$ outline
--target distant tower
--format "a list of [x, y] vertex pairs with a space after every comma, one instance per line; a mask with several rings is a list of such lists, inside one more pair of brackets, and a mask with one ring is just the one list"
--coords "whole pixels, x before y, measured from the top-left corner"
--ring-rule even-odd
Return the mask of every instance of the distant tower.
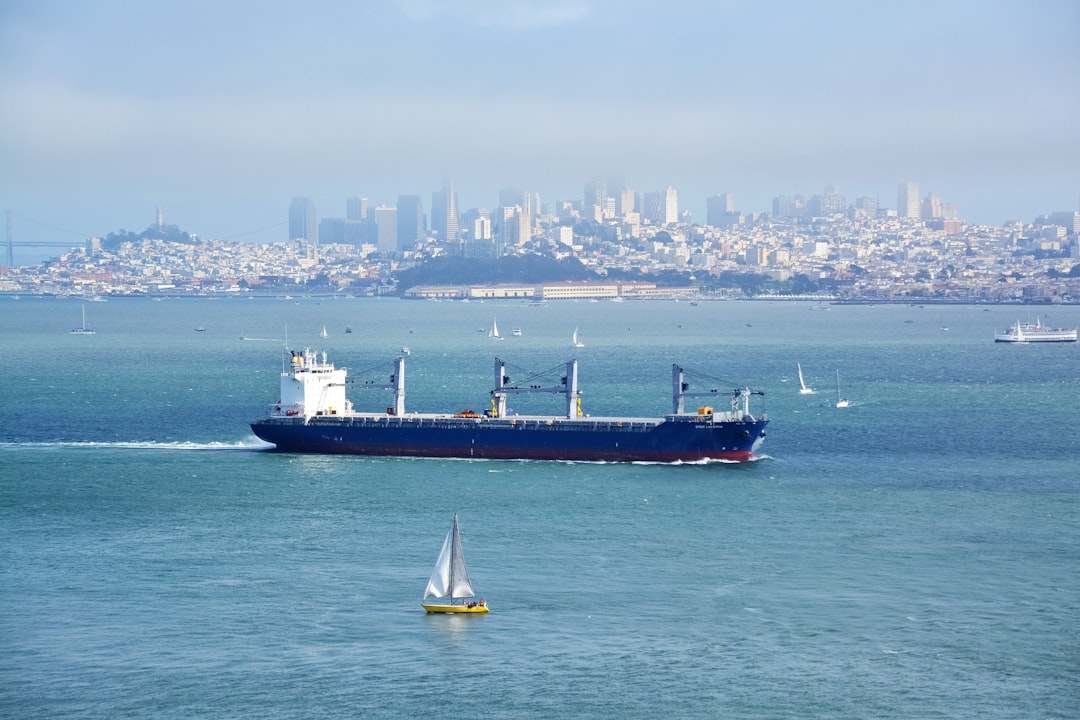
[[417, 195], [403, 195], [398, 197], [397, 203], [396, 228], [397, 235], [396, 246], [398, 250], [409, 250], [418, 246], [425, 235], [425, 226], [423, 205], [421, 197]]
[[897, 216], [904, 218], [919, 218], [921, 214], [920, 210], [919, 185], [914, 182], [905, 182], [899, 184], [898, 188], [897, 203]]
[[676, 190], [669, 185], [664, 191], [664, 224], [673, 224], [679, 221], [678, 203]]
[[156, 226], [158, 230], [164, 229], [163, 215], [160, 205], [156, 209]]
[[315, 206], [311, 198], [307, 197], [293, 197], [289, 211], [289, 240], [303, 239], [312, 242], [317, 242], [317, 220]]
[[441, 242], [455, 242], [458, 238], [459, 223], [457, 209], [457, 198], [451, 179], [444, 179], [442, 189], [433, 193], [432, 211], [431, 216], [432, 228]]

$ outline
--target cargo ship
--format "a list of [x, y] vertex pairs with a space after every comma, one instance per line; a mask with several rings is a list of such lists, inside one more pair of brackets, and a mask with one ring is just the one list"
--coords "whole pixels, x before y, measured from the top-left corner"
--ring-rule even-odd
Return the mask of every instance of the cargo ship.
[[1015, 343], [1076, 342], [1078, 338], [1077, 328], [1055, 328], [1043, 325], [1040, 318], [1034, 323], [1022, 323], [1018, 321], [1013, 325], [995, 333], [995, 342], [1002, 343]]
[[[672, 412], [661, 418], [639, 417], [590, 417], [582, 411], [576, 359], [566, 363], [566, 374], [550, 386], [511, 384], [504, 362], [496, 357], [490, 407], [481, 412], [426, 413], [408, 412], [405, 406], [405, 359], [399, 356], [392, 365], [388, 383], [368, 383], [364, 386], [393, 392], [393, 404], [383, 412], [357, 412], [346, 396], [347, 369], [327, 362], [326, 354], [307, 350], [289, 352], [288, 366], [280, 376], [280, 398], [265, 418], [250, 424], [256, 436], [286, 452], [451, 458], [672, 463], [706, 461], [744, 462], [753, 459], [766, 434], [766, 414], [750, 415], [750, 396], [764, 394], [746, 389], [692, 392], [680, 365], [672, 366]], [[506, 409], [509, 396], [543, 393], [563, 396], [565, 411], [559, 415], [520, 415]], [[692, 411], [684, 411], [685, 401], [693, 397], [727, 401], [727, 409], [704, 403]]]

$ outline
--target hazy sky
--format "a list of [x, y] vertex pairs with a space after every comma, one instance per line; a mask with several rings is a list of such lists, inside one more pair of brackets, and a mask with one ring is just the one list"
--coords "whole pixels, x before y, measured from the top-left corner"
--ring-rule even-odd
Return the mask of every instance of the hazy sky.
[[[588, 178], [617, 175], [638, 192], [676, 187], [682, 208], [704, 221], [705, 196], [731, 190], [741, 211], [765, 211], [776, 194], [815, 194], [834, 181], [850, 200], [868, 194], [895, 208], [897, 183], [911, 179], [958, 207], [968, 221], [994, 224], [1077, 207], [1080, 195], [1080, 3], [1074, 0], [847, 2], [684, 0], [458, 0], [254, 1], [0, 0], [0, 210], [11, 210], [16, 242], [80, 242], [88, 235], [146, 228], [160, 204], [167, 222], [206, 237], [284, 240], [290, 197], [312, 196], [320, 216], [342, 217], [347, 195], [393, 204], [399, 194], [420, 194], [427, 208], [444, 175], [454, 177], [462, 207], [494, 207], [501, 187], [538, 191], [543, 200], [579, 199]], [[57, 253], [16, 247], [16, 262]]]

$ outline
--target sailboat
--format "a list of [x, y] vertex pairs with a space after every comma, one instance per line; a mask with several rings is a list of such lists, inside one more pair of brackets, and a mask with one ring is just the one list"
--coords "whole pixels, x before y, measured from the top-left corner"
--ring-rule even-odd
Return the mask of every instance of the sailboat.
[[840, 385], [839, 373], [837, 369], [836, 373], [837, 383], [837, 395], [838, 399], [836, 403], [836, 408], [844, 408], [849, 407], [849, 401], [841, 396]]
[[426, 587], [422, 607], [429, 613], [487, 613], [489, 609], [484, 600], [476, 594], [472, 586], [463, 556], [457, 515], [455, 512], [452, 526], [445, 539]]
[[493, 317], [493, 322], [490, 330], [488, 334], [489, 338], [500, 340], [504, 339], [499, 333], [495, 319]]
[[75, 328], [70, 331], [70, 334], [87, 335], [91, 335], [96, 334], [94, 330], [87, 325], [85, 307], [83, 304], [82, 309], [82, 326]]
[[320, 333], [320, 337], [323, 338], [327, 338], [328, 334], [325, 326], [324, 325]]
[[801, 368], [801, 364], [797, 363], [799, 381], [801, 387], [800, 394], [813, 394], [814, 390], [806, 385], [804, 381], [803, 374]]
[[577, 348], [581, 348], [585, 347], [584, 343], [581, 341], [580, 336], [579, 330], [575, 327], [572, 338], [572, 345]]

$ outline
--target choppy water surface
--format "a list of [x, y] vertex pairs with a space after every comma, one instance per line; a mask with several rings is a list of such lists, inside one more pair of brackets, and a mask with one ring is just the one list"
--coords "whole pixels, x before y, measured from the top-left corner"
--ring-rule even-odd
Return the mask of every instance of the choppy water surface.
[[[1007, 308], [830, 307], [760, 303], [436, 303], [383, 300], [115, 300], [86, 306], [97, 336], [70, 336], [81, 315], [76, 301], [0, 300], [0, 327], [9, 355], [0, 390], [5, 418], [0, 431], [0, 714], [9, 717], [589, 717], [1072, 718], [1080, 707], [1080, 485], [1078, 481], [1080, 346], [995, 346], [992, 330], [1031, 313]], [[449, 461], [288, 455], [267, 451], [246, 426], [275, 400], [285, 332], [292, 347], [317, 346], [357, 377], [378, 377], [407, 344], [408, 409], [443, 412], [485, 406], [496, 354], [518, 373], [544, 371], [578, 358], [586, 413], [660, 415], [670, 407], [670, 366], [674, 361], [724, 384], [762, 389], [771, 423], [763, 459], [742, 466]], [[482, 617], [427, 617], [419, 598], [454, 511], [459, 513], [470, 570], [493, 610]], [[497, 342], [478, 331], [496, 319], [504, 333], [519, 325], [523, 335]], [[357, 406], [383, 408], [387, 399], [352, 390]], [[1073, 325], [1080, 310], [1054, 308], [1051, 322]], [[837, 369], [851, 408], [834, 408]], [[818, 394], [798, 394], [797, 361]], [[587, 347], [570, 348], [573, 327], [580, 326]], [[536, 411], [559, 400], [529, 397]]]

